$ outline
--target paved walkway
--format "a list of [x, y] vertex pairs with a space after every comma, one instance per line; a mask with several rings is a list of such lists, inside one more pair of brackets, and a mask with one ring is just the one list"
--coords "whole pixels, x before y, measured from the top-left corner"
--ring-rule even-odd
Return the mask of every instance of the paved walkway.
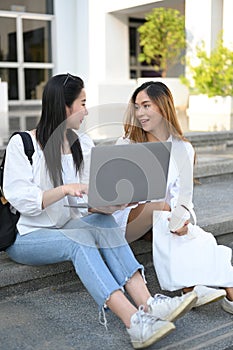
[[[98, 311], [94, 302], [77, 279], [67, 283], [58, 285], [21, 295], [8, 298], [0, 302], [0, 350], [7, 350], [124, 350], [132, 350], [129, 338], [122, 323], [111, 312], [107, 312], [108, 332], [98, 321]], [[192, 310], [182, 318], [175, 322], [176, 330], [168, 336], [147, 349], [174, 350], [233, 350], [233, 315], [228, 314], [221, 309], [221, 301]], [[159, 289], [155, 274], [152, 266], [147, 265], [146, 271], [148, 286], [152, 293], [157, 293]]]

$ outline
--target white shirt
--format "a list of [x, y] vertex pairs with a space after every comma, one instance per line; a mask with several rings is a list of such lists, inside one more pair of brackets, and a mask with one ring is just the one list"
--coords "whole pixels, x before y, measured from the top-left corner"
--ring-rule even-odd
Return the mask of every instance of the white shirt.
[[[73, 217], [78, 217], [82, 215], [81, 211], [77, 209], [73, 209], [63, 206], [77, 203], [77, 198], [69, 196], [67, 196], [42, 210], [42, 200], [43, 192], [54, 187], [50, 179], [46, 166], [44, 155], [34, 136], [31, 135], [35, 151], [32, 158], [34, 163], [31, 165], [24, 151], [24, 147], [20, 135], [13, 136], [8, 143], [5, 162], [3, 188], [5, 196], [15, 209], [20, 212], [20, 217], [17, 226], [18, 232], [22, 235], [44, 227], [49, 228], [58, 228], [62, 226]], [[87, 135], [83, 134], [79, 136], [84, 159], [83, 166], [80, 172], [76, 173], [71, 153], [62, 155], [63, 179], [64, 183], [88, 183], [89, 176], [90, 156], [90, 151], [94, 144]]]

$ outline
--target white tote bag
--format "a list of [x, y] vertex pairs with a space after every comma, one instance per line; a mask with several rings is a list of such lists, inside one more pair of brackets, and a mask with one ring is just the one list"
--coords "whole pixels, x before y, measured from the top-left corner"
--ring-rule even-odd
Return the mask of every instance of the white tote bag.
[[153, 260], [156, 273], [162, 290], [174, 291], [180, 289], [197, 285], [201, 285], [217, 287], [233, 287], [233, 268], [231, 262], [232, 250], [228, 247], [222, 245], [218, 245], [214, 237], [211, 233], [205, 231], [196, 225], [188, 224], [188, 234], [183, 236], [178, 236], [171, 233], [168, 227], [168, 219], [171, 213], [163, 211], [154, 211], [153, 218]]

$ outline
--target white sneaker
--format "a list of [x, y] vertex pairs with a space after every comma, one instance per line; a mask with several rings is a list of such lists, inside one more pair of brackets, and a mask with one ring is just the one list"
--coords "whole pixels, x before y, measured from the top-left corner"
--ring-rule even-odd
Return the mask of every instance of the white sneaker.
[[178, 318], [182, 316], [192, 308], [196, 304], [197, 298], [196, 292], [192, 291], [192, 292], [185, 294], [181, 296], [169, 297], [161, 294], [157, 294], [153, 297], [150, 297], [147, 302], [148, 307], [148, 311], [150, 314], [163, 320], [174, 321]]
[[199, 285], [194, 287], [194, 291], [195, 291], [198, 297], [195, 307], [197, 307], [213, 302], [217, 301], [220, 299], [221, 299], [226, 296], [226, 291], [223, 289], [217, 289]]
[[136, 349], [145, 348], [149, 346], [159, 340], [163, 337], [167, 335], [173, 330], [175, 329], [175, 325], [171, 322], [158, 320], [158, 319], [149, 314], [144, 312], [143, 306], [141, 306], [137, 312], [131, 317], [131, 323], [130, 328], [126, 330], [130, 336], [132, 345]]
[[229, 313], [233, 314], [233, 301], [228, 300], [225, 296], [223, 300], [222, 299], [222, 303], [221, 305], [224, 310]]

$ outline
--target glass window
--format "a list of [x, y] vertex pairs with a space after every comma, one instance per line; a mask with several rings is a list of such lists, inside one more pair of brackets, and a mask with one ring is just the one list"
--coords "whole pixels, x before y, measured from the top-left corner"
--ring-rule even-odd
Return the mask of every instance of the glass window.
[[10, 135], [15, 132], [21, 130], [30, 130], [34, 129], [37, 125], [40, 117], [39, 112], [35, 112], [33, 116], [33, 112], [30, 113], [30, 115], [28, 115], [28, 111], [26, 110], [22, 110], [18, 115], [14, 112], [10, 112], [14, 114], [12, 115], [9, 115], [9, 135]]
[[161, 77], [161, 73], [163, 72], [152, 70], [141, 70], [141, 77]]
[[26, 130], [31, 130], [35, 128], [36, 127], [39, 120], [39, 117], [35, 116], [27, 116], [26, 119]]
[[25, 69], [25, 99], [28, 100], [34, 99], [37, 100], [42, 98], [42, 94], [45, 83], [52, 75], [52, 70], [50, 69]]
[[130, 78], [133, 79], [137, 79], [137, 74], [136, 70], [132, 70], [131, 68], [130, 73]]
[[50, 22], [39, 20], [24, 19], [23, 22], [23, 32], [24, 54], [24, 62], [52, 62], [51, 47], [51, 26]]
[[12, 133], [20, 130], [20, 118], [18, 117], [10, 117], [9, 120], [9, 131], [11, 135]]
[[[16, 9], [10, 13], [1, 11], [2, 0], [0, 0], [0, 80], [8, 82], [8, 97], [9, 101], [17, 101], [21, 103], [27, 100], [40, 100], [42, 96], [43, 85], [52, 75], [52, 70], [54, 66], [52, 54], [52, 28], [54, 16], [46, 14], [31, 14], [23, 12], [18, 13]], [[20, 6], [27, 3], [22, 1]], [[46, 3], [52, 4], [52, 0]], [[19, 5], [19, 2], [15, 2], [15, 5]]]
[[16, 19], [14, 18], [0, 17], [0, 61], [5, 61], [16, 62], [17, 60], [17, 56], [16, 35]]
[[15, 100], [19, 99], [18, 81], [18, 73], [16, 68], [9, 68], [8, 71], [8, 77], [9, 75], [8, 82], [8, 96], [10, 100]]
[[156, 72], [153, 68], [153, 61], [151, 65], [150, 65], [145, 62], [139, 62], [138, 57], [139, 53], [141, 52], [141, 48], [139, 43], [140, 41], [138, 30], [139, 26], [144, 23], [144, 19], [130, 18], [129, 23], [129, 37], [130, 59], [130, 78], [132, 79], [136, 79], [142, 77], [161, 77], [161, 72]]
[[9, 0], [0, 0], [0, 10], [10, 11], [27, 12], [36, 13], [49, 14], [53, 14], [53, 0], [38, 0], [40, 1], [32, 0], [13, 0], [15, 1]]
[[130, 44], [130, 65], [136, 65], [137, 63], [137, 42], [136, 38], [137, 38], [136, 28], [132, 27], [129, 28], [130, 41], [129, 46]]
[[16, 100], [19, 98], [18, 83], [18, 78], [17, 69], [15, 68], [1, 68], [0, 66], [0, 76], [1, 80], [7, 82], [8, 84], [8, 99], [11, 100]]

